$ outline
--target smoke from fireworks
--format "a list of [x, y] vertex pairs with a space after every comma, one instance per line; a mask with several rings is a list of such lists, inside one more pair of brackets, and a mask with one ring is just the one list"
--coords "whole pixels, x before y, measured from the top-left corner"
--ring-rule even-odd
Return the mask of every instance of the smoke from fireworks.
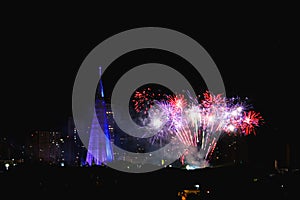
[[[197, 157], [197, 162], [203, 166], [207, 166], [210, 158], [216, 146], [219, 139], [223, 134], [234, 135], [243, 135], [256, 134], [255, 130], [263, 123], [263, 119], [260, 113], [251, 110], [251, 106], [247, 105], [246, 101], [241, 100], [241, 98], [228, 98], [224, 97], [220, 94], [215, 95], [207, 91], [203, 95], [201, 100], [192, 98], [187, 91], [187, 99], [183, 94], [171, 95], [167, 95], [165, 99], [155, 100], [155, 94], [148, 92], [152, 90], [150, 88], [141, 92], [136, 92], [134, 102], [136, 112], [143, 112], [149, 122], [145, 126], [150, 129], [157, 132], [156, 136], [151, 138], [152, 143], [163, 140], [175, 140], [180, 145], [184, 145], [186, 150], [181, 156], [182, 162], [192, 156]], [[158, 96], [164, 96], [160, 94]]]

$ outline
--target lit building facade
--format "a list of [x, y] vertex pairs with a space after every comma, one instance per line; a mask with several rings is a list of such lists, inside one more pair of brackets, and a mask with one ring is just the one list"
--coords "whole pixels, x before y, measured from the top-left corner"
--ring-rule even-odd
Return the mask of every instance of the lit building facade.
[[62, 147], [63, 141], [61, 132], [53, 131], [35, 131], [30, 134], [30, 137], [28, 147], [28, 152], [30, 161], [35, 162], [51, 164], [58, 164], [63, 161]]
[[85, 164], [86, 150], [86, 149], [79, 137], [77, 129], [76, 129], [74, 121], [72, 117], [69, 117], [67, 123], [64, 133], [63, 141], [64, 141], [62, 148], [62, 152], [64, 163], [70, 166], [80, 166]]

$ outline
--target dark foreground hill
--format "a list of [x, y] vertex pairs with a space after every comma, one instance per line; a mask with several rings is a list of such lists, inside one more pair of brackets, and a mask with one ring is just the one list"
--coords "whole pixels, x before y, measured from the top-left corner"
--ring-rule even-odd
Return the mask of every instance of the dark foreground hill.
[[272, 172], [271, 171], [244, 166], [231, 166], [215, 168], [208, 168], [193, 170], [187, 170], [176, 168], [165, 168], [157, 171], [146, 173], [128, 173], [122, 172], [103, 166], [81, 167], [60, 167], [33, 165], [27, 166], [25, 165], [14, 168], [9, 171], [0, 173], [0, 190], [12, 196], [50, 198], [48, 197], [59, 198], [65, 197], [68, 198], [78, 197], [104, 199], [181, 199], [180, 192], [187, 189], [197, 189], [196, 186], [199, 185], [199, 195], [189, 195], [186, 199], [293, 199], [299, 195], [297, 189], [300, 184], [299, 171], [292, 171], [284, 173]]

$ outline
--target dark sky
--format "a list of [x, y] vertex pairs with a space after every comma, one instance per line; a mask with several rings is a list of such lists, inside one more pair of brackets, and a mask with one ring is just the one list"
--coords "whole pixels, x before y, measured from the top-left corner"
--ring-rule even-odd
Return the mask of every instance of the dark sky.
[[[264, 11], [238, 12], [230, 17], [220, 15], [214, 18], [194, 12], [183, 11], [180, 13], [176, 12], [150, 12], [125, 11], [115, 16], [115, 10], [84, 12], [78, 10], [67, 11], [63, 9], [32, 9], [32, 11], [21, 11], [15, 10], [6, 17], [2, 27], [2, 74], [1, 82], [2, 122], [0, 128], [0, 134], [21, 140], [29, 132], [36, 129], [51, 130], [59, 129], [68, 116], [72, 116], [72, 89], [77, 71], [85, 58], [92, 49], [105, 39], [115, 34], [132, 28], [148, 26], [156, 26], [174, 29], [191, 37], [200, 43], [210, 55], [219, 69], [223, 78], [228, 96], [235, 96], [248, 97], [254, 108], [264, 116], [266, 123], [264, 127], [265, 133], [261, 141], [272, 143], [274, 137], [278, 141], [294, 141], [298, 131], [296, 127], [297, 123], [293, 115], [297, 115], [299, 109], [296, 96], [298, 81], [296, 71], [298, 67], [296, 36], [297, 24], [292, 16], [283, 15], [276, 11], [269, 13]], [[145, 53], [141, 59], [150, 60], [158, 57]], [[191, 72], [190, 80], [195, 80], [195, 75]], [[109, 83], [105, 82], [108, 89]]]

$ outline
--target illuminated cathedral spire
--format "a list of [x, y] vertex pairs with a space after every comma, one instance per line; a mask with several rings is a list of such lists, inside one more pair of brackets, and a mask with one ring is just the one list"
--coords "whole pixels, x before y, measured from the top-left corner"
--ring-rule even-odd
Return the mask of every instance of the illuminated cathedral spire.
[[106, 105], [104, 97], [104, 93], [103, 86], [101, 78], [102, 73], [101, 71], [101, 67], [99, 67], [99, 71], [100, 79], [99, 84], [97, 90], [95, 102], [95, 110], [90, 130], [90, 134], [88, 150], [87, 154], [86, 161], [89, 165], [93, 164], [98, 165], [104, 164], [113, 160], [113, 153], [111, 145], [111, 141], [106, 111]]

